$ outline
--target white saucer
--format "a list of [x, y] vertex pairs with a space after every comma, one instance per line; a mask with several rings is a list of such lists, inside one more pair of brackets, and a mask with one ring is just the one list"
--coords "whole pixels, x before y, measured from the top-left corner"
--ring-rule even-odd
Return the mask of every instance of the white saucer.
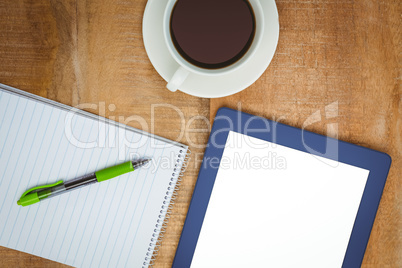
[[[264, 10], [265, 25], [264, 36], [259, 47], [254, 56], [243, 66], [239, 69], [231, 73], [220, 76], [208, 76], [191, 73], [179, 90], [188, 94], [199, 97], [210, 98], [215, 98], [222, 97], [234, 94], [246, 88], [255, 82], [261, 76], [268, 66], [272, 59], [275, 52], [279, 37], [279, 25], [277, 8], [274, 0], [261, 0], [261, 4]], [[164, 40], [162, 28], [163, 20], [163, 16], [167, 0], [149, 0], [145, 9], [143, 21], [143, 38], [146, 51], [151, 62], [158, 73], [167, 81], [171, 78], [179, 66], [170, 54]]]

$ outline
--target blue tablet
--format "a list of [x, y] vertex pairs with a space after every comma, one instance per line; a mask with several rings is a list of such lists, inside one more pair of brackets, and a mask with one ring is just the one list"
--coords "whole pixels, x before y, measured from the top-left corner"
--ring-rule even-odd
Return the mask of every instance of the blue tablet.
[[320, 267], [360, 267], [372, 228], [392, 159], [386, 154], [244, 113], [226, 108], [221, 108], [216, 116], [174, 260], [173, 267], [177, 268], [190, 267]]

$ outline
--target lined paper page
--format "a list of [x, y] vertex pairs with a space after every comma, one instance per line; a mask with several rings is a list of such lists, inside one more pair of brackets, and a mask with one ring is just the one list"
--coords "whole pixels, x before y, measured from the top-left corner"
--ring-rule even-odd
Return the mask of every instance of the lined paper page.
[[[137, 132], [112, 125], [92, 118], [79, 115], [72, 116], [65, 110], [40, 102], [0, 90], [0, 181], [0, 245], [36, 255], [73, 266], [84, 267], [142, 267], [149, 245], [173, 171], [178, 156], [185, 148], [160, 139], [155, 139]], [[17, 201], [25, 190], [35, 186], [56, 182], [61, 179], [67, 181], [86, 174], [133, 159], [143, 159], [152, 158], [152, 163], [135, 171], [107, 181], [93, 184], [27, 207], [18, 206]]]

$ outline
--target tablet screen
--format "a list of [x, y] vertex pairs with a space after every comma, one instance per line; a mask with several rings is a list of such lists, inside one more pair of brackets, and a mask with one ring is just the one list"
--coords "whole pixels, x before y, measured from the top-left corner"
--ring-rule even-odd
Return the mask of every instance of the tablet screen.
[[341, 267], [368, 176], [368, 170], [324, 158], [304, 152], [230, 131], [228, 137], [194, 254], [191, 267], [319, 267]]

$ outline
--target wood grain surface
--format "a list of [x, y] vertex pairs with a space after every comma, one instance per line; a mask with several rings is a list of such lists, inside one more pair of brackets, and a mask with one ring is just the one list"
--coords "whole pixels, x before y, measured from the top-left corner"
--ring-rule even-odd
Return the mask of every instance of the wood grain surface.
[[[268, 69], [255, 84], [238, 94], [220, 99], [200, 99], [180, 92], [172, 93], [165, 89], [165, 82], [153, 68], [146, 54], [142, 39], [142, 20], [146, 0], [66, 0], [62, 1], [28, 0], [2, 0], [0, 4], [0, 82], [69, 105], [80, 106], [91, 112], [117, 120], [122, 116], [127, 124], [190, 145], [193, 152], [155, 267], [170, 267], [173, 259], [195, 183], [210, 124], [218, 108], [224, 106], [239, 109], [298, 127], [307, 125], [306, 129], [388, 153], [394, 159], [363, 263], [363, 267], [402, 267], [402, 151], [401, 56], [402, 52], [401, 27], [402, 2], [398, 0], [338, 0], [305, 0], [299, 1], [277, 0], [280, 19], [280, 39], [276, 54]], [[0, 267], [66, 267], [61, 264], [6, 248], [0, 247]], [[308, 124], [313, 114], [322, 116], [320, 121]], [[96, 104], [96, 109], [85, 108], [87, 103]]]

